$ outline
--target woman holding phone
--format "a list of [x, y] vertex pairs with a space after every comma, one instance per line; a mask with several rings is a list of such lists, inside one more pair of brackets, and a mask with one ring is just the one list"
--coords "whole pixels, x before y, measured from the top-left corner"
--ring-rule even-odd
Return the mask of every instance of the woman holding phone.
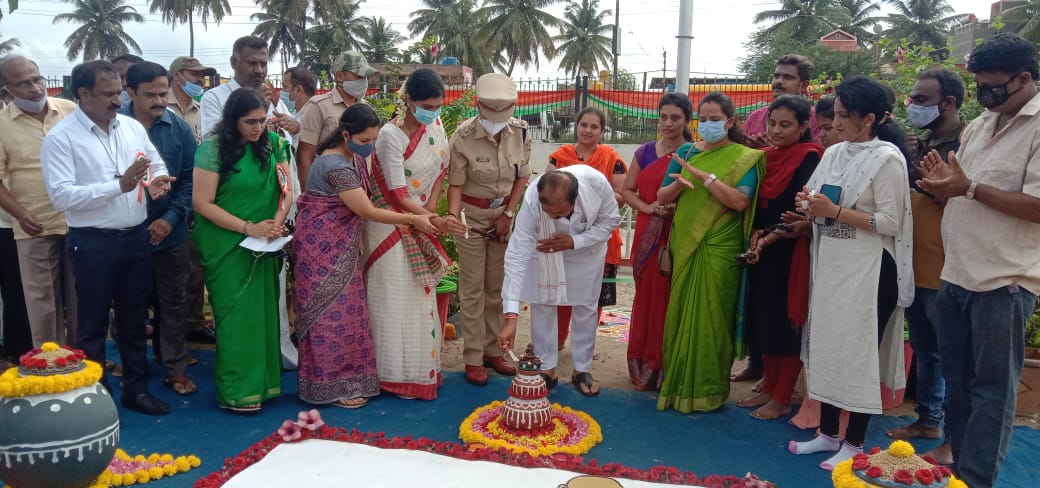
[[[820, 432], [812, 441], [789, 443], [789, 450], [795, 454], [837, 452], [819, 466], [827, 471], [861, 451], [871, 414], [883, 413], [879, 382], [884, 381], [894, 390], [903, 386], [903, 309], [913, 301], [914, 287], [912, 264], [912, 222], [905, 160], [902, 154], [903, 133], [887, 115], [892, 108], [880, 83], [864, 76], [845, 79], [836, 89], [833, 127], [843, 141], [827, 150], [805, 188], [795, 196], [796, 207], [814, 222], [810, 256], [812, 280], [808, 324], [808, 396], [821, 402]], [[842, 409], [850, 412], [844, 440], [839, 438], [839, 420]]]

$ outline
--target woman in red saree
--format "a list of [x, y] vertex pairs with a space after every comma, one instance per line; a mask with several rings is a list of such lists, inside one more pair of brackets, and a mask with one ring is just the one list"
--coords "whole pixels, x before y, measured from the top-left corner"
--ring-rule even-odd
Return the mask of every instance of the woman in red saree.
[[676, 93], [664, 95], [659, 103], [659, 130], [662, 135], [660, 140], [647, 142], [637, 149], [621, 192], [627, 204], [638, 212], [633, 243], [632, 264], [635, 283], [635, 296], [632, 307], [627, 355], [629, 375], [637, 390], [659, 390], [663, 378], [661, 357], [664, 321], [670, 292], [670, 277], [663, 274], [658, 267], [659, 253], [668, 239], [674, 205], [663, 206], [657, 202], [657, 193], [667, 172], [670, 161], [675, 154], [682, 154], [692, 139], [689, 125], [693, 110], [689, 97]]
[[365, 405], [368, 398], [379, 394], [376, 355], [371, 332], [361, 262], [361, 228], [365, 220], [400, 226], [411, 226], [423, 232], [436, 232], [427, 215], [412, 215], [375, 208], [369, 199], [369, 185], [365, 159], [370, 154], [382, 123], [377, 113], [367, 104], [354, 104], [341, 115], [338, 130], [317, 147], [318, 157], [310, 168], [306, 191], [298, 200], [299, 218], [292, 247], [296, 260], [293, 296], [296, 313], [296, 334], [299, 339], [298, 394], [302, 400], [315, 404], [328, 404], [345, 408], [357, 408]]
[[[626, 177], [627, 169], [623, 160], [611, 146], [598, 143], [606, 125], [606, 116], [600, 109], [588, 107], [579, 112], [577, 119], [578, 141], [575, 145], [564, 145], [550, 155], [546, 171], [579, 164], [587, 165], [599, 171], [611, 182], [615, 192], [615, 198], [620, 208], [623, 201], [620, 192]], [[619, 230], [615, 229], [608, 242], [603, 278], [614, 280], [617, 276], [617, 269], [621, 261], [622, 247], [623, 243]], [[568, 336], [571, 316], [571, 306], [558, 306], [557, 310], [558, 330], [558, 347], [562, 349]], [[599, 303], [600, 307], [616, 304], [616, 284], [612, 282], [603, 282]]]

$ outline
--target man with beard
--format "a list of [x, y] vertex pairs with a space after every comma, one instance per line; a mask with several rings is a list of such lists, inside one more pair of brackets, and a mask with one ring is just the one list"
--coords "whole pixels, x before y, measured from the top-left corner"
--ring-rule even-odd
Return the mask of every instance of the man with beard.
[[196, 144], [194, 134], [190, 126], [168, 109], [170, 85], [166, 70], [158, 64], [146, 61], [130, 66], [126, 81], [131, 103], [121, 109], [121, 113], [134, 118], [144, 126], [166, 165], [168, 172], [177, 178], [167, 196], [158, 200], [148, 199], [146, 223], [152, 248], [152, 272], [155, 290], [152, 301], [156, 311], [155, 329], [153, 343], [158, 345], [155, 350], [165, 369], [165, 384], [181, 396], [196, 393], [197, 388], [187, 375], [189, 359], [186, 343], [186, 291], [190, 262], [190, 247], [186, 222], [192, 210], [192, 185]]
[[[65, 216], [54, 208], [46, 192], [40, 155], [45, 133], [77, 108], [74, 102], [47, 96], [47, 84], [34, 61], [22, 56], [13, 55], [0, 60], [0, 77], [13, 102], [0, 113], [0, 204], [15, 220], [13, 247], [17, 246], [17, 253], [4, 253], [1, 260], [14, 259], [13, 271], [4, 270], [4, 280], [12, 279], [20, 273], [23, 280], [16, 284], [19, 297], [25, 291], [28, 323], [12, 320], [4, 322], [5, 349], [16, 357], [34, 346], [39, 347], [45, 342], [72, 343], [76, 336], [76, 296], [72, 268], [66, 250], [66, 233]], [[5, 317], [23, 307], [12, 297], [5, 296]], [[25, 342], [16, 338], [25, 326]]]
[[145, 327], [152, 275], [145, 191], [155, 200], [165, 196], [175, 178], [169, 177], [161, 156], [152, 144], [144, 127], [134, 119], [120, 114], [121, 81], [113, 65], [106, 61], [93, 61], [76, 66], [71, 73], [71, 89], [79, 102], [77, 108], [47, 133], [41, 148], [41, 160], [47, 192], [55, 209], [63, 211], [69, 228], [66, 249], [70, 255], [76, 280], [78, 325], [76, 345], [85, 351], [88, 359], [100, 363], [105, 360], [105, 342], [109, 327], [109, 310], [114, 304], [116, 336], [124, 370], [122, 403], [126, 407], [151, 415], [167, 414], [170, 406], [149, 394]]
[[[910, 124], [917, 129], [927, 129], [922, 137], [909, 136], [906, 149], [911, 158], [908, 162], [912, 188], [911, 197], [914, 226], [914, 276], [916, 287], [914, 302], [906, 312], [910, 330], [910, 340], [916, 363], [917, 405], [915, 409], [919, 417], [914, 423], [888, 431], [887, 436], [897, 439], [925, 438], [930, 439], [942, 438], [946, 390], [940, 366], [938, 334], [938, 312], [934, 301], [941, 284], [940, 276], [944, 259], [941, 225], [944, 203], [918, 187], [914, 182], [919, 176], [919, 164], [926, 154], [934, 150], [945, 159], [950, 152], [956, 152], [960, 145], [960, 133], [965, 125], [958, 114], [964, 98], [964, 86], [959, 74], [943, 69], [930, 69], [919, 74], [911, 92], [907, 113]], [[944, 464], [954, 463], [948, 440], [929, 454]]]
[[[812, 77], [813, 64], [807, 57], [796, 54], [787, 54], [778, 59], [773, 75], [772, 92], [774, 99], [785, 94], [800, 96], [805, 96]], [[772, 145], [767, 134], [767, 124], [769, 112], [769, 104], [756, 110], [749, 115], [743, 127], [744, 132], [752, 141], [754, 148], [764, 148]], [[814, 116], [809, 119], [814, 142], [819, 142], [819, 131]]]
[[945, 414], [946, 435], [950, 440], [956, 475], [972, 488], [996, 487], [1000, 465], [1007, 455], [1015, 416], [1016, 397], [1024, 361], [1025, 327], [1040, 292], [1040, 164], [1040, 153], [1035, 142], [1040, 134], [1040, 93], [1035, 82], [1040, 76], [1035, 45], [1016, 35], [1001, 33], [975, 47], [966, 68], [975, 76], [977, 101], [987, 110], [963, 129], [959, 151], [944, 162], [936, 150], [928, 153], [922, 166], [919, 187], [946, 202], [942, 224], [945, 257], [936, 304], [942, 332], [939, 336], [940, 355], [949, 401]]

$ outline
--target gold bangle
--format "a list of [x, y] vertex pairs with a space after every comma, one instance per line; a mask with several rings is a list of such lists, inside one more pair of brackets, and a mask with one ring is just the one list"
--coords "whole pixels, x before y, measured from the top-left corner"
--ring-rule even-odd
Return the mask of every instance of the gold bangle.
[[408, 225], [412, 225], [413, 223], [414, 214], [410, 213], [408, 213], [409, 217], [409, 220]]
[[834, 219], [836, 221], [838, 221], [840, 217], [840, 214], [843, 208], [839, 206], [838, 209], [837, 213]]

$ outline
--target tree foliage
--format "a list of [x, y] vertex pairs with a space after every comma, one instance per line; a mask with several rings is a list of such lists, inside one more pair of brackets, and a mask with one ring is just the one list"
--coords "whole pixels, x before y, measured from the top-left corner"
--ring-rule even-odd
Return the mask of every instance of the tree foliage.
[[84, 61], [111, 58], [131, 51], [140, 54], [141, 50], [137, 42], [123, 30], [123, 24], [129, 22], [143, 23], [145, 19], [132, 7], [125, 4], [123, 0], [74, 0], [75, 11], [56, 15], [51, 23], [56, 24], [66, 22], [81, 25], [69, 35], [64, 44], [67, 49], [67, 59], [74, 62], [81, 54]]
[[613, 25], [606, 22], [612, 14], [612, 10], [600, 10], [598, 0], [570, 1], [567, 7], [560, 27], [561, 33], [552, 39], [558, 43], [557, 49], [562, 55], [560, 59], [560, 69], [569, 75], [592, 75], [598, 72], [600, 67], [609, 65], [612, 59]]
[[773, 39], [764, 30], [759, 30], [745, 45], [749, 55], [741, 60], [739, 70], [747, 75], [749, 80], [760, 82], [771, 82], [777, 59], [786, 54], [799, 54], [807, 56], [814, 63], [814, 74], [829, 73], [827, 74], [844, 73], [848, 75], [859, 74], [867, 75], [877, 73], [879, 65], [871, 49], [861, 49], [855, 52], [837, 51], [827, 46], [816, 43], [808, 44], [788, 38]]
[[497, 40], [497, 45], [507, 58], [507, 74], [511, 75], [518, 64], [525, 68], [532, 66], [538, 67], [542, 56], [548, 61], [556, 56], [556, 47], [548, 29], [560, 27], [560, 20], [541, 9], [560, 3], [561, 0], [487, 0], [479, 11], [487, 20], [477, 32], [481, 37]]

